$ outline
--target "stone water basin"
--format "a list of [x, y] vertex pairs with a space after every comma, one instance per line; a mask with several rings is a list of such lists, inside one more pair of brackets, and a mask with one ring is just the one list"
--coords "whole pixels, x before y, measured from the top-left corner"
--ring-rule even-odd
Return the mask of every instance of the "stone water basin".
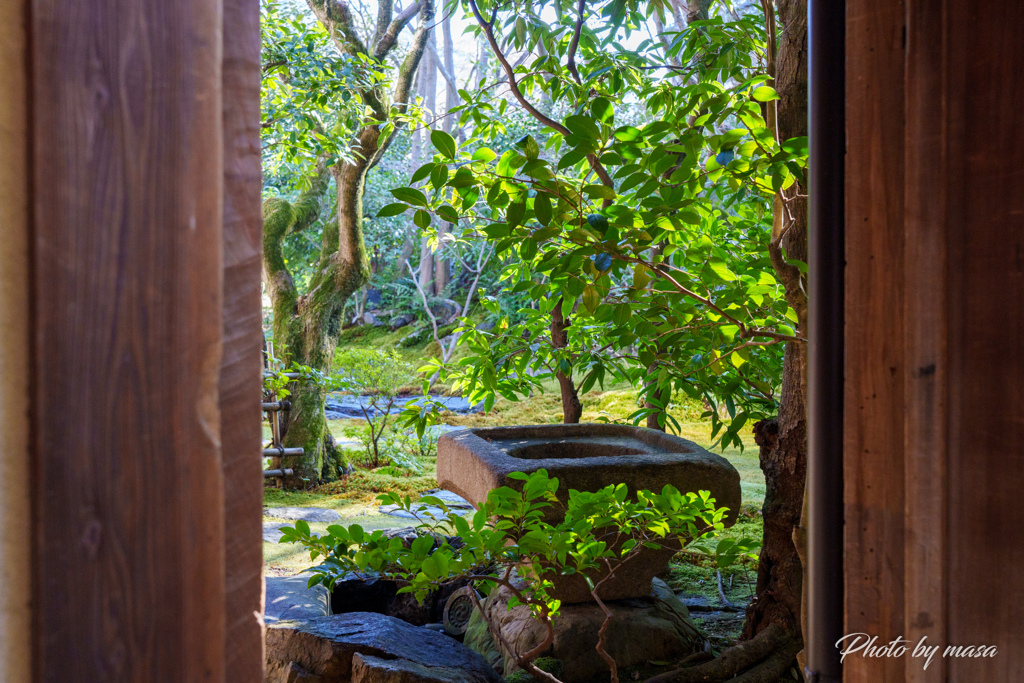
[[[562, 425], [553, 425], [465, 429], [446, 433], [438, 442], [437, 479], [441, 487], [455, 492], [473, 504], [484, 502], [489, 491], [502, 486], [518, 487], [522, 484], [507, 477], [512, 472], [532, 472], [543, 468], [559, 480], [558, 497], [565, 504], [570, 489], [596, 491], [610, 484], [625, 483], [631, 493], [643, 489], [659, 492], [668, 483], [683, 492], [710, 491], [718, 507], [729, 507], [724, 523], [729, 527], [735, 522], [741, 499], [739, 473], [727, 460], [687, 440], [658, 431], [640, 427], [599, 424]], [[650, 594], [652, 578], [663, 571], [674, 551], [645, 549], [603, 585], [599, 595], [606, 600], [641, 597]], [[591, 601], [592, 597], [582, 577], [567, 576], [556, 579], [554, 595], [566, 603]], [[546, 521], [555, 524], [557, 511], [552, 509]]]

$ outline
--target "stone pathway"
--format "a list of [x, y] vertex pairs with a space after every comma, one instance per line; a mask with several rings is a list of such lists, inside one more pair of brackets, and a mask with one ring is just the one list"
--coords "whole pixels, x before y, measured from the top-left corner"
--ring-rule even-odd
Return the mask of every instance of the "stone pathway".
[[264, 508], [264, 516], [278, 519], [291, 520], [303, 520], [307, 522], [318, 522], [323, 523], [336, 521], [342, 519], [341, 514], [336, 511], [331, 509], [312, 507], [277, 507], [275, 508]]
[[[366, 419], [362, 407], [366, 407], [370, 417], [375, 417], [377, 413], [366, 405], [370, 397], [341, 394], [333, 394], [327, 399], [325, 407], [327, 419]], [[432, 398], [439, 402], [444, 404], [447, 409], [456, 414], [464, 414], [481, 412], [483, 408], [483, 403], [471, 404], [464, 398], [458, 397], [432, 396]], [[418, 396], [398, 397], [388, 414], [400, 413], [408, 402], [422, 398]]]
[[302, 620], [330, 614], [330, 595], [323, 586], [317, 585], [312, 588], [306, 588], [310, 573], [304, 573], [293, 576], [279, 577], [266, 577], [266, 594], [265, 621], [268, 625], [279, 621], [292, 620]]
[[[451, 510], [463, 515], [471, 513], [475, 510], [473, 505], [453, 492], [439, 489], [435, 489], [421, 494], [425, 496], [432, 496], [442, 500]], [[379, 513], [405, 519], [417, 519], [414, 515], [405, 510], [400, 509], [395, 505], [385, 505], [378, 508]], [[431, 514], [436, 518], [440, 518], [446, 514], [441, 508], [434, 506], [426, 506], [425, 512]]]

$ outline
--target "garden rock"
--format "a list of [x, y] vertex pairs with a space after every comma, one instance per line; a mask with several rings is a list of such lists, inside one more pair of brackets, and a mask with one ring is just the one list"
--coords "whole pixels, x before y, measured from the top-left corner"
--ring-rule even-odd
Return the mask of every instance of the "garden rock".
[[264, 516], [280, 519], [291, 520], [302, 520], [308, 522], [318, 522], [323, 523], [336, 521], [342, 519], [341, 515], [337, 511], [325, 508], [307, 507], [277, 507], [277, 508], [264, 508]]
[[408, 624], [398, 619], [374, 613], [354, 613], [341, 615], [318, 617], [302, 622], [280, 622], [267, 628], [267, 683], [286, 683], [299, 672], [307, 678], [292, 678], [296, 681], [327, 683], [500, 683], [501, 679], [481, 656], [441, 633]]
[[370, 312], [365, 312], [360, 319], [360, 324], [370, 326], [379, 326], [382, 324], [378, 318], [374, 313]]
[[456, 317], [460, 311], [460, 307], [456, 302], [450, 299], [438, 299], [431, 302], [430, 308], [432, 313], [438, 318], [441, 324], [446, 324]]
[[[673, 660], [701, 650], [705, 640], [689, 616], [687, 609], [662, 580], [655, 579], [650, 597], [607, 602], [607, 606], [614, 614], [606, 635], [606, 649], [620, 668], [656, 661]], [[560, 616], [553, 621], [555, 635], [552, 646], [543, 655], [558, 658], [564, 665], [562, 680], [566, 683], [586, 683], [609, 670], [595, 648], [605, 615], [594, 602], [560, 606]], [[522, 653], [544, 641], [545, 627], [533, 617], [528, 606], [508, 607], [511, 591], [501, 586], [484, 604], [484, 609], [501, 634]], [[503, 676], [509, 676], [520, 667], [492, 638], [480, 613], [474, 612], [464, 639], [465, 644], [489, 661]]]
[[497, 324], [493, 321], [484, 321], [476, 325], [476, 330], [486, 332], [494, 329]]
[[413, 317], [407, 314], [401, 314], [391, 319], [390, 328], [393, 331], [397, 330], [410, 324], [414, 321]]

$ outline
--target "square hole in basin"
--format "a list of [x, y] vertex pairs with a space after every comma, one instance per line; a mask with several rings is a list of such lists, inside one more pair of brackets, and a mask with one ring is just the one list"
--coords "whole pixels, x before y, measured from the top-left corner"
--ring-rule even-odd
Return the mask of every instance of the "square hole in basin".
[[497, 444], [511, 457], [519, 459], [577, 459], [611, 457], [649, 454], [655, 451], [637, 439], [619, 437], [593, 438], [570, 438], [554, 440], [542, 439], [501, 443]]

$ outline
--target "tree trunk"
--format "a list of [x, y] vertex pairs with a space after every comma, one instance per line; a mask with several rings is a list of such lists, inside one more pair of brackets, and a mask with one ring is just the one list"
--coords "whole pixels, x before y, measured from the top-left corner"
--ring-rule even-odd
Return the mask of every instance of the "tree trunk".
[[[572, 379], [571, 372], [567, 374], [558, 369], [556, 376], [559, 383], [563, 412], [563, 421], [566, 425], [579, 423], [582, 413], [582, 408], [577, 389]], [[552, 311], [552, 320], [550, 328], [553, 347], [561, 349], [568, 347], [568, 331], [572, 322], [563, 316], [562, 307], [563, 301], [561, 298]]]
[[[776, 622], [795, 635], [801, 634], [803, 567], [795, 538], [803, 538], [801, 515], [804, 497], [807, 449], [806, 438], [806, 344], [791, 342], [786, 347], [778, 418], [755, 424], [755, 438], [760, 448], [760, 462], [766, 478], [766, 495], [763, 509], [764, 533], [755, 601], [748, 610], [743, 637], [749, 638]], [[779, 0], [779, 18], [786, 31], [779, 39], [774, 71], [775, 87], [780, 97], [768, 118], [777, 127], [779, 140], [807, 135], [807, 41], [806, 0]], [[779, 194], [775, 199], [773, 236], [770, 254], [777, 275], [785, 287], [787, 300], [798, 315], [797, 336], [806, 337], [806, 284], [799, 270], [784, 258], [807, 261], [807, 220], [805, 188], [799, 185]]]
[[[301, 194], [294, 204], [276, 197], [264, 201], [264, 271], [274, 311], [273, 335], [283, 357], [328, 374], [342, 326], [345, 302], [369, 278], [369, 265], [363, 237], [363, 192], [367, 174], [393, 139], [393, 135], [383, 139], [377, 124], [362, 127], [354, 142], [354, 161], [337, 163], [328, 174], [326, 160], [319, 161], [311, 188]], [[304, 448], [302, 459], [291, 464], [299, 481], [317, 483], [337, 477], [345, 467], [326, 424], [324, 389], [311, 382], [294, 382], [290, 387], [292, 408], [283, 434], [283, 446]], [[347, 24], [351, 17], [326, 0], [308, 0], [310, 7], [334, 39], [339, 50], [346, 53], [370, 53], [382, 60], [395, 44], [403, 26], [413, 17], [410, 13], [394, 17], [383, 2], [372, 51], [360, 42]], [[286, 235], [304, 230], [318, 219], [331, 176], [336, 183], [338, 200], [336, 218], [324, 224], [319, 259], [307, 293], [300, 295], [283, 257], [282, 243]], [[391, 103], [382, 88], [365, 89], [360, 94], [377, 119], [389, 119], [392, 107], [405, 110], [412, 79], [426, 47], [426, 28], [433, 19], [434, 4], [425, 0], [419, 6], [420, 25], [394, 80]]]

